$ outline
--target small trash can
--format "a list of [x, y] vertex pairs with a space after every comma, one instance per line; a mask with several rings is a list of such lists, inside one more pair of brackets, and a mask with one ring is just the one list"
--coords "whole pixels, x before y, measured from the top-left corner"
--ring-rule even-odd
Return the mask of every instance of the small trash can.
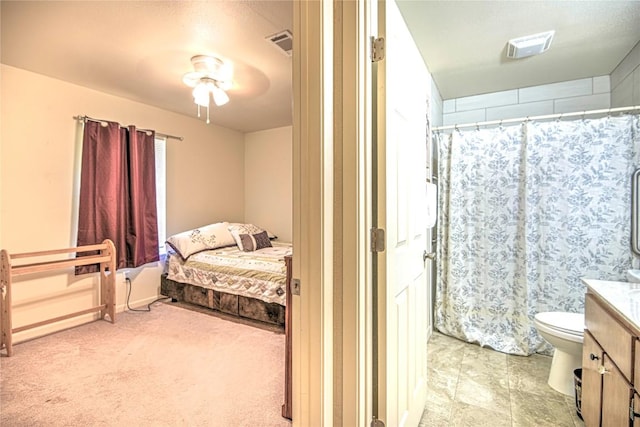
[[582, 368], [574, 369], [574, 379], [575, 399], [576, 411], [578, 416], [582, 421], [581, 408], [581, 402], [582, 380]]

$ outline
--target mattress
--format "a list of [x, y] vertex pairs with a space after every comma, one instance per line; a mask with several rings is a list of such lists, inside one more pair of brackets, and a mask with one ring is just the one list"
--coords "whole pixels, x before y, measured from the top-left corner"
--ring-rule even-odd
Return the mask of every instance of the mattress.
[[290, 243], [272, 242], [273, 247], [266, 248], [251, 252], [240, 251], [237, 246], [233, 246], [200, 252], [189, 257], [187, 261], [183, 261], [178, 255], [169, 251], [167, 259], [167, 277], [172, 280], [222, 292], [254, 298], [271, 303], [286, 304], [286, 273], [285, 256], [292, 254], [292, 247]]

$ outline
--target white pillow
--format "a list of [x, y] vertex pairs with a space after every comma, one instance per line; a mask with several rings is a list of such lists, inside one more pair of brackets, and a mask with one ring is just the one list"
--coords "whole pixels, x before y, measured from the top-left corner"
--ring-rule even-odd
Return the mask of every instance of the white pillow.
[[270, 240], [277, 239], [277, 236], [272, 233], [268, 230], [265, 230], [253, 224], [237, 223], [229, 223], [229, 229], [232, 233], [237, 232], [241, 234], [255, 234], [263, 231], [267, 231], [267, 234]]
[[221, 222], [186, 231], [169, 237], [166, 242], [174, 251], [180, 255], [183, 260], [187, 260], [193, 254], [207, 250], [233, 245], [237, 243], [229, 230], [229, 224], [226, 222]]

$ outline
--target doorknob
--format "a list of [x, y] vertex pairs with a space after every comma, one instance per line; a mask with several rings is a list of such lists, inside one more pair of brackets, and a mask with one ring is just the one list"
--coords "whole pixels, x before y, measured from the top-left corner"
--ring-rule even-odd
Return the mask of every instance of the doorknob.
[[436, 254], [435, 252], [426, 253], [428, 252], [425, 250], [424, 249], [423, 256], [423, 262], [429, 259], [433, 261], [435, 260]]

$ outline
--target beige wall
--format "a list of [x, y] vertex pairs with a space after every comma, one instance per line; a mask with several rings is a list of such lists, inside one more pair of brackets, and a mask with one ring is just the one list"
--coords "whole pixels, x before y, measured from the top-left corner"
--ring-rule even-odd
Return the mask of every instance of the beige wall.
[[[202, 121], [89, 89], [2, 64], [1, 72], [0, 197], [0, 247], [12, 253], [69, 247], [75, 246], [75, 230], [78, 159], [81, 127], [72, 116], [85, 115], [156, 130], [160, 132], [184, 137], [184, 141], [167, 140], [167, 235], [219, 220], [242, 221], [244, 216], [244, 134], [207, 124]], [[14, 287], [14, 327], [86, 308], [96, 303], [95, 276], [78, 280], [66, 272], [17, 282]], [[131, 299], [132, 307], [154, 299], [158, 296], [160, 265], [151, 265], [131, 272], [133, 283]], [[15, 336], [16, 341], [49, 332], [50, 329], [26, 331]], [[120, 310], [124, 302], [124, 283], [120, 278], [117, 291]], [[89, 320], [81, 317], [64, 324], [68, 326]]]
[[269, 130], [245, 134], [245, 209], [244, 218], [245, 222], [255, 224], [270, 231], [276, 235], [280, 241], [292, 242], [292, 127], [288, 126]]

